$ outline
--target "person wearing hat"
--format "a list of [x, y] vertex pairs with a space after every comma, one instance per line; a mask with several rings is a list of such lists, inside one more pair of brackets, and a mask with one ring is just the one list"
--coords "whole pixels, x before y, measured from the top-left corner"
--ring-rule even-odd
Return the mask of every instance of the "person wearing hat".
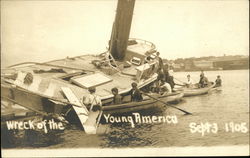
[[219, 87], [222, 86], [222, 81], [220, 77], [220, 75], [218, 75], [216, 80], [215, 83], [215, 87]]
[[208, 86], [208, 81], [207, 76], [206, 78], [204, 74], [200, 74], [199, 88], [203, 88], [207, 86]]
[[140, 91], [137, 86], [137, 83], [134, 82], [131, 84], [132, 88], [129, 93], [131, 96], [131, 101], [133, 101], [138, 102], [143, 100], [143, 98]]
[[96, 90], [96, 88], [94, 87], [90, 87], [88, 90], [90, 94], [89, 94], [85, 97], [83, 99], [83, 105], [84, 103], [87, 107], [91, 107], [89, 108], [90, 112], [91, 110], [94, 111], [100, 110], [102, 109], [102, 105], [101, 98], [97, 95], [95, 94]]

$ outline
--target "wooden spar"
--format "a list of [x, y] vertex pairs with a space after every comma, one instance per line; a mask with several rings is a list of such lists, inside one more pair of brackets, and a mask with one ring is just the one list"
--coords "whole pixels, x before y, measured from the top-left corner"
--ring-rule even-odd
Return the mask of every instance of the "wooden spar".
[[116, 13], [115, 21], [113, 25], [111, 38], [109, 44], [110, 48], [109, 48], [112, 55], [116, 60], [121, 60], [125, 57], [125, 53], [126, 53], [129, 35], [132, 21], [133, 12], [134, 8], [135, 0], [118, 0], [117, 8]]
[[144, 92], [141, 93], [151, 98], [164, 104], [171, 107], [179, 110], [183, 112], [187, 115], [191, 114], [193, 113], [191, 113], [179, 108], [166, 103], [161, 100], [158, 99], [146, 93], [142, 93]]
[[[62, 90], [65, 95], [71, 104], [72, 103], [77, 105], [80, 107], [73, 106], [73, 108], [75, 111], [82, 125], [82, 126], [87, 134], [96, 134], [97, 129], [99, 121], [99, 117], [102, 117], [98, 114], [102, 114], [102, 112], [100, 111], [95, 111], [97, 112], [92, 111], [88, 111], [85, 105], [81, 104], [80, 102], [73, 92], [69, 87], [61, 87]], [[97, 120], [98, 118], [98, 122]]]

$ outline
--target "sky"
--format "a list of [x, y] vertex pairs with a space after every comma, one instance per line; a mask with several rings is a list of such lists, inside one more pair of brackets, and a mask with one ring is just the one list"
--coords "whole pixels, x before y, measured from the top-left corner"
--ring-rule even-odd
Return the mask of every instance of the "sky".
[[[117, 0], [95, 0], [55, 1], [19, 0], [17, 1], [1, 1], [1, 66], [3, 67], [22, 62], [30, 61], [41, 62], [86, 54], [98, 54], [105, 51], [111, 34], [112, 26], [115, 16]], [[130, 35], [131, 38], [138, 38], [153, 42], [163, 58], [171, 59], [193, 57], [231, 55], [249, 55], [249, 2], [246, 0], [204, 0], [200, 1], [196, 0], [136, 0], [135, 5]]]

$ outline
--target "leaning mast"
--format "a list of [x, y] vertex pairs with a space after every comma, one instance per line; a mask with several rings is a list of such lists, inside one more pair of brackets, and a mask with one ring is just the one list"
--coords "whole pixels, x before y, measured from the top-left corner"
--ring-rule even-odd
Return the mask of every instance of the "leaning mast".
[[118, 1], [115, 20], [113, 24], [112, 32], [110, 41], [109, 46], [109, 50], [114, 58], [117, 60], [123, 60], [125, 56], [127, 48], [130, 31], [131, 27], [133, 12], [134, 8], [135, 0], [118, 0]]

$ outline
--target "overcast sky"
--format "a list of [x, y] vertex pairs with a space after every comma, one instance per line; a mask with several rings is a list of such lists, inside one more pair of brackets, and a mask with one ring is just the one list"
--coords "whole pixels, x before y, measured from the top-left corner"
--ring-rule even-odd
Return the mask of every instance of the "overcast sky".
[[[87, 53], [91, 54], [104, 52], [111, 34], [112, 24], [114, 20], [117, 0], [49, 1], [19, 1], [1, 1], [1, 42], [2, 46], [1, 55], [1, 65], [4, 66], [27, 61], [33, 61], [42, 62], [54, 59], [59, 59], [68, 56], [73, 56], [82, 55]], [[136, 0], [130, 37], [144, 39], [153, 42], [156, 46], [162, 57], [169, 59], [192, 57], [209, 56], [220, 56], [224, 54], [231, 55], [248, 55], [249, 51], [249, 9], [247, 0], [204, 0], [200, 1], [196, 0], [177, 0], [173, 1], [167, 0], [162, 0], [158, 1], [152, 0]]]

